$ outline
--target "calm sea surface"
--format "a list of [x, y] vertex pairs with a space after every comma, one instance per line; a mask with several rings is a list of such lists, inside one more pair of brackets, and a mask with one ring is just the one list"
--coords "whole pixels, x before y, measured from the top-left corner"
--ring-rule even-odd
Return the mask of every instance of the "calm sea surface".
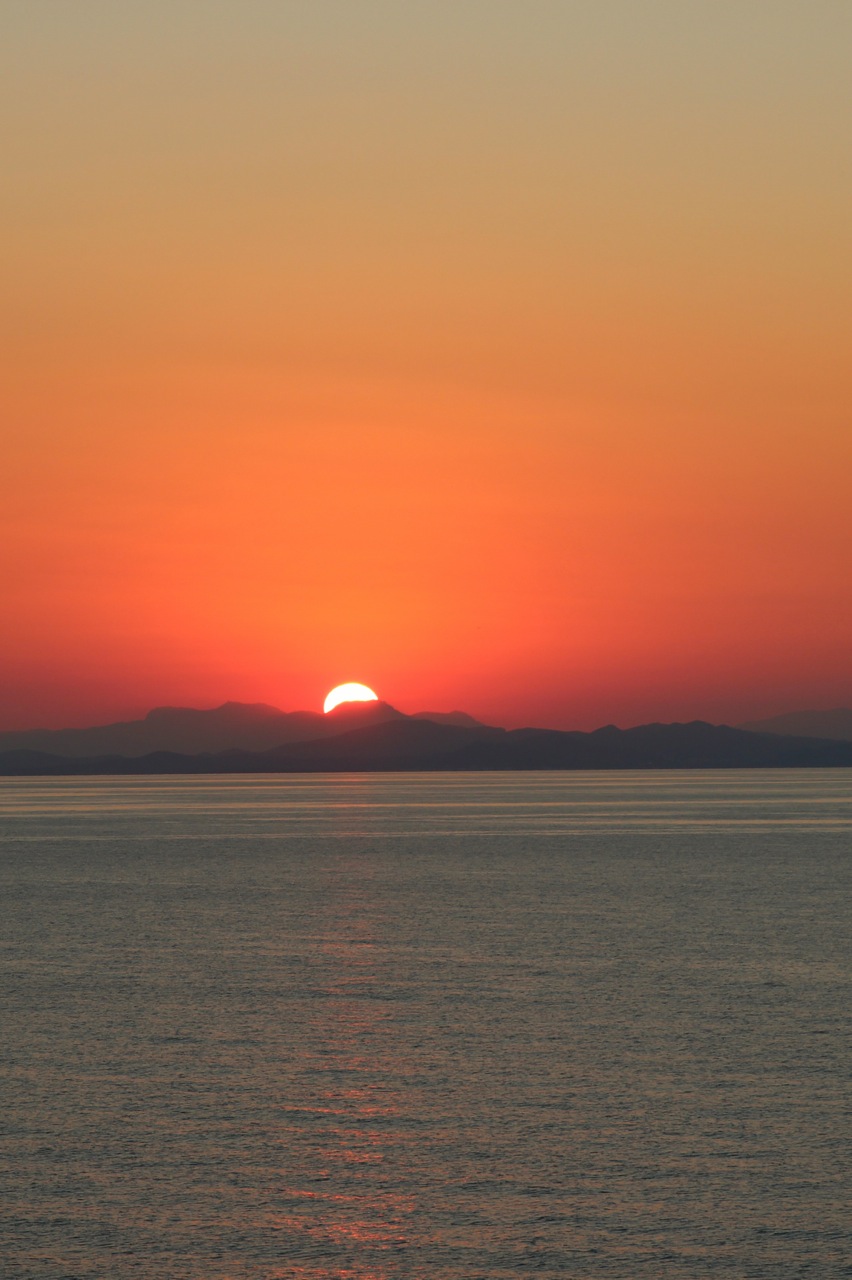
[[852, 770], [793, 772], [511, 774], [2, 780], [0, 784], [0, 1123], [0, 1272], [5, 1280], [275, 1280], [475, 1280], [487, 1277], [654, 1278], [837, 1277], [851, 1275], [848, 1227], [848, 907], [852, 877]]

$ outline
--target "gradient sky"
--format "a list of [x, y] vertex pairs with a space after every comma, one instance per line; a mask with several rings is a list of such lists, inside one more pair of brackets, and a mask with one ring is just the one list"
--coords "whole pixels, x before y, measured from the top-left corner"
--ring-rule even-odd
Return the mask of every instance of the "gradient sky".
[[164, 702], [209, 706], [231, 698], [318, 709], [332, 684], [359, 679], [402, 710], [462, 708], [497, 723], [580, 727], [658, 719], [728, 720], [852, 701], [852, 159], [852, 6], [845, 0], [392, 0], [74, 0], [5, 0], [0, 15], [3, 465], [0, 469], [0, 727], [90, 723], [132, 715]]

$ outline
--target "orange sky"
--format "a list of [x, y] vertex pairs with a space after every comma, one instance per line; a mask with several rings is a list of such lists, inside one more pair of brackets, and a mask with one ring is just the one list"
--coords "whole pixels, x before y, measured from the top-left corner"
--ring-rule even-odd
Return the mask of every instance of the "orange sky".
[[852, 700], [850, 249], [850, 107], [845, 64], [852, 10], [832, 3], [755, 5], [512, 3], [190, 3], [65, 6], [31, 0], [6, 6], [0, 21], [0, 93], [9, 124], [3, 170], [2, 393], [0, 727], [85, 723], [135, 714], [163, 701], [209, 706], [230, 698], [316, 708], [332, 684], [361, 679], [403, 710], [463, 708], [498, 723], [578, 727], [677, 718], [735, 719]]

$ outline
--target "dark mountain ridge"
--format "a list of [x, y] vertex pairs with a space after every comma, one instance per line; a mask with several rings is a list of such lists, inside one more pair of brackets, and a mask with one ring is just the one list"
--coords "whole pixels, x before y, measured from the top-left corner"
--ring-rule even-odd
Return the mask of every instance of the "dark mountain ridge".
[[343, 704], [328, 715], [310, 711], [284, 712], [270, 705], [229, 702], [210, 710], [165, 706], [153, 709], [143, 719], [86, 728], [0, 732], [0, 753], [18, 750], [34, 751], [73, 758], [112, 756], [139, 757], [160, 751], [188, 754], [215, 753], [233, 749], [263, 751], [288, 743], [336, 735], [345, 727], [379, 722], [403, 715], [385, 702]]
[[852, 709], [844, 708], [835, 708], [828, 710], [809, 710], [787, 713], [766, 719], [744, 723], [737, 727], [748, 731], [800, 737], [812, 737], [845, 741], [852, 741]]
[[0, 753], [0, 773], [8, 775], [230, 773], [276, 773], [447, 770], [679, 769], [722, 768], [852, 767], [852, 743], [764, 734], [701, 722], [645, 725], [623, 731], [611, 725], [589, 733], [536, 729], [504, 730], [480, 725], [473, 728], [403, 715], [391, 708], [383, 712], [373, 705], [372, 716], [360, 714], [325, 719], [330, 731], [323, 736], [282, 744], [263, 752], [233, 749], [215, 753], [186, 754], [159, 751], [136, 757], [109, 756], [74, 758], [21, 749]]

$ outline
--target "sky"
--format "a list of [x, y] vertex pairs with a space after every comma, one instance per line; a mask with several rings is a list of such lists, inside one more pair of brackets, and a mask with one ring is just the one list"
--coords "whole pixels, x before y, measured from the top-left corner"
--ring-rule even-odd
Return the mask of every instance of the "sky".
[[843, 0], [308, 0], [6, 0], [0, 11], [1, 235], [0, 728], [87, 724], [133, 716], [164, 703], [210, 707], [230, 699], [317, 710], [332, 685], [362, 680], [402, 711], [464, 709], [493, 723], [577, 728], [694, 718], [733, 722], [793, 709], [852, 704], [852, 98], [848, 75], [852, 6]]

